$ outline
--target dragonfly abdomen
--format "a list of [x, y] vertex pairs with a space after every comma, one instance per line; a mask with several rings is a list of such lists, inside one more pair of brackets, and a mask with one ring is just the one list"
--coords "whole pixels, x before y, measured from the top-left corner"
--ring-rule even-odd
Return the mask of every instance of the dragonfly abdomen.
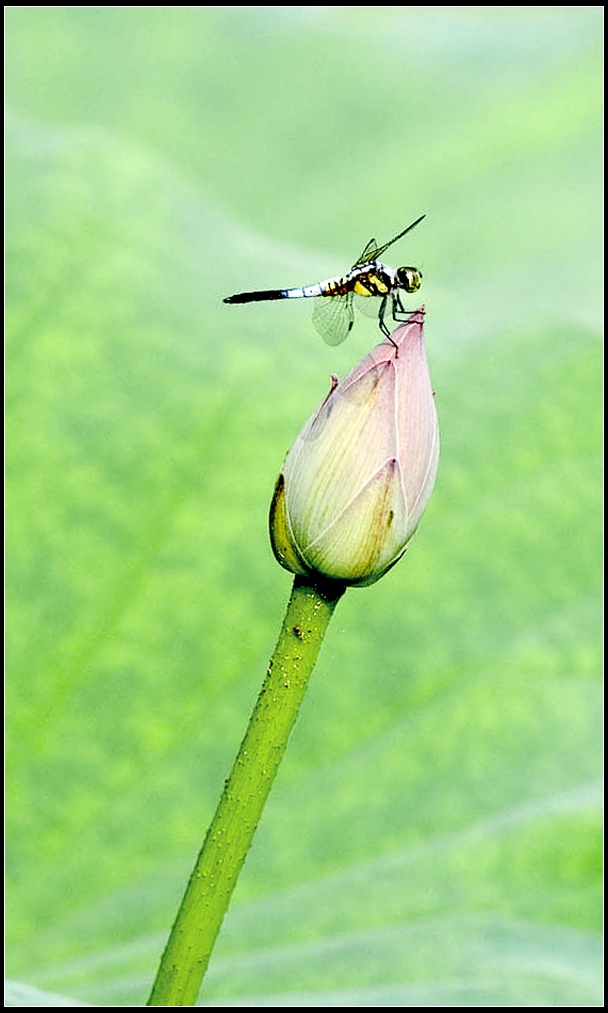
[[333, 279], [329, 282], [317, 283], [306, 287], [277, 290], [264, 290], [240, 293], [224, 298], [223, 302], [232, 304], [295, 298], [304, 298], [325, 295], [341, 294], [349, 289], [333, 286], [343, 279]]
[[305, 298], [323, 296], [327, 297], [345, 295], [352, 290], [352, 285], [348, 276], [336, 277], [314, 284], [300, 288], [293, 288], [283, 291], [283, 297], [290, 298]]
[[286, 297], [287, 293], [283, 290], [260, 290], [262, 291], [243, 292], [224, 298], [222, 302], [231, 304], [252, 302], [257, 301], [264, 301], [277, 300]]
[[232, 304], [295, 298], [301, 298], [343, 296], [351, 292], [367, 296], [382, 295], [391, 290], [392, 286], [390, 277], [379, 271], [358, 269], [345, 276], [338, 276], [308, 286], [278, 290], [263, 290], [239, 293], [225, 298], [223, 302]]

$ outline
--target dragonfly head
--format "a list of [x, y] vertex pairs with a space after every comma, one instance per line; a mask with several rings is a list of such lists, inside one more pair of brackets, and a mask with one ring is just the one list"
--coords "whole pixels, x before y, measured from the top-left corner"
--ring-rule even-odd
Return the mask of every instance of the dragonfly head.
[[411, 267], [399, 267], [396, 272], [396, 278], [398, 287], [403, 288], [406, 292], [411, 293], [415, 292], [421, 287], [422, 275], [418, 269]]

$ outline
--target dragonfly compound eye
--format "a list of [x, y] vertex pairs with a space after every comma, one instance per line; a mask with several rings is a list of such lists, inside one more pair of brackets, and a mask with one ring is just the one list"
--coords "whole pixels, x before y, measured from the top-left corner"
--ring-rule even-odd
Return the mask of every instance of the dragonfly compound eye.
[[398, 285], [407, 292], [411, 293], [416, 291], [421, 287], [422, 275], [418, 269], [411, 267], [399, 267], [396, 273]]

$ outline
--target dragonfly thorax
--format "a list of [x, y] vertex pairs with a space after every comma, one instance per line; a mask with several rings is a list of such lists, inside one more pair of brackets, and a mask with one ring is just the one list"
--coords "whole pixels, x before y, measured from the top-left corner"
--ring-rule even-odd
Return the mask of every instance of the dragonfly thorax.
[[373, 262], [353, 269], [347, 279], [348, 286], [355, 294], [366, 297], [375, 296], [385, 296], [395, 288], [396, 282], [396, 275], [389, 267], [378, 262]]
[[401, 267], [396, 270], [396, 283], [398, 287], [403, 289], [409, 293], [415, 292], [421, 287], [422, 275], [418, 269], [411, 267]]

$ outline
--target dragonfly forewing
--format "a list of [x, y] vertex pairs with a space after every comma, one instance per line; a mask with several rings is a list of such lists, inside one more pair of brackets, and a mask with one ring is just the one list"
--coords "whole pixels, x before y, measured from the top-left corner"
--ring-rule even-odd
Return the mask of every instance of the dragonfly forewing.
[[363, 265], [375, 260], [377, 255], [378, 247], [376, 239], [372, 238], [367, 244], [359, 257], [353, 265], [353, 268]]

